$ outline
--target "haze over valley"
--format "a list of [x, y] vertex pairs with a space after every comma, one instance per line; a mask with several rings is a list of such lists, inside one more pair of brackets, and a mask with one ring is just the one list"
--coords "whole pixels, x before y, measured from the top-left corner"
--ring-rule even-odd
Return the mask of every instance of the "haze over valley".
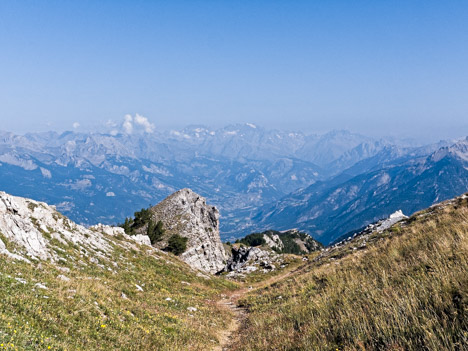
[[[462, 193], [467, 189], [467, 140], [448, 140], [422, 145], [414, 141], [376, 138], [340, 130], [319, 135], [262, 128], [253, 124], [232, 125], [217, 129], [200, 126], [191, 126], [183, 129], [158, 132], [147, 119], [139, 116], [144, 123], [131, 123], [126, 116], [121, 129], [104, 133], [54, 132], [19, 135], [2, 131], [0, 142], [1, 188], [13, 194], [33, 198], [53, 204], [64, 214], [83, 225], [120, 223], [137, 209], [157, 203], [178, 189], [189, 187], [206, 197], [219, 208], [221, 215], [221, 238], [232, 241], [254, 231], [272, 229], [300, 229], [327, 243], [401, 209], [406, 213], [411, 213]], [[428, 186], [432, 192], [423, 191]]]

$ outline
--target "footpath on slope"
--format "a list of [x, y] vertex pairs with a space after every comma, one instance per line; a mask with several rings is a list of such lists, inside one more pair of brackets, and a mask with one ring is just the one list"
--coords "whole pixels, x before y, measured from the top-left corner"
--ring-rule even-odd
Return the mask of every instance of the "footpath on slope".
[[240, 333], [241, 327], [247, 318], [248, 310], [244, 307], [238, 306], [238, 301], [249, 293], [253, 293], [257, 290], [267, 287], [279, 281], [286, 279], [299, 271], [308, 264], [304, 264], [275, 276], [269, 278], [269, 279], [245, 286], [249, 283], [244, 283], [243, 287], [237, 290], [221, 295], [221, 299], [217, 300], [217, 305], [221, 308], [229, 310], [233, 316], [231, 321], [227, 328], [219, 332], [219, 338], [220, 344], [216, 346], [211, 350], [216, 351], [228, 351], [233, 344], [240, 341]]

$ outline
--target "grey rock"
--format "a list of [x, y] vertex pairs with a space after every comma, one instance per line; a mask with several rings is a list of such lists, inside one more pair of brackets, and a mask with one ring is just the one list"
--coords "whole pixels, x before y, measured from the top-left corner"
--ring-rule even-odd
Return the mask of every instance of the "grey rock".
[[1, 252], [13, 258], [18, 259], [27, 260], [26, 256], [32, 259], [58, 261], [57, 255], [53, 249], [51, 249], [49, 241], [45, 238], [44, 233], [47, 233], [64, 244], [71, 244], [80, 245], [86, 253], [94, 252], [97, 256], [103, 256], [102, 252], [106, 253], [111, 251], [111, 246], [101, 233], [76, 224], [57, 212], [55, 208], [44, 203], [10, 195], [0, 191], [0, 230], [7, 239], [12, 241], [25, 251], [17, 254], [7, 252], [6, 248], [0, 247]]
[[226, 258], [224, 248], [221, 241], [219, 233], [219, 213], [216, 207], [207, 205], [205, 198], [188, 189], [183, 189], [176, 192], [151, 209], [154, 222], [162, 221], [165, 229], [165, 234], [161, 241], [157, 242], [155, 246], [161, 249], [166, 248], [168, 239], [173, 235], [178, 234], [188, 239], [186, 251], [180, 255], [180, 258], [192, 267], [207, 272], [214, 274], [223, 269]]
[[232, 254], [222, 272], [228, 272], [227, 277], [242, 277], [259, 269], [259, 267], [263, 268], [265, 272], [273, 270], [277, 267], [272, 263], [281, 261], [280, 255], [274, 253], [257, 247], [252, 247], [242, 246], [238, 247], [232, 246]]
[[134, 235], [130, 236], [131, 239], [140, 244], [143, 245], [151, 246], [151, 242], [149, 237], [146, 235], [140, 234], [136, 234], [138, 235]]
[[275, 249], [282, 250], [284, 247], [284, 245], [282, 241], [279, 236], [278, 234], [268, 235], [264, 234], [263, 237], [266, 243], [270, 248]]

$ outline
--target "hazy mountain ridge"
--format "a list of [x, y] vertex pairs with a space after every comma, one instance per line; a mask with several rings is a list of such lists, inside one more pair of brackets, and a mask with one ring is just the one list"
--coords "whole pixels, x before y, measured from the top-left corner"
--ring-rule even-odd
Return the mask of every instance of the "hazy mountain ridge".
[[[5, 132], [0, 132], [0, 162], [3, 166], [0, 187], [16, 194], [40, 199], [58, 205], [61, 210], [75, 220], [84, 224], [98, 222], [113, 223], [132, 213], [135, 208], [146, 207], [161, 200], [177, 189], [189, 187], [211, 199], [227, 220], [224, 225], [234, 227], [229, 220], [240, 212], [250, 210], [279, 199], [292, 191], [328, 177], [329, 171], [297, 156], [304, 152], [304, 144], [327, 139], [326, 135], [320, 137], [301, 133], [270, 130], [252, 125], [236, 125], [214, 130], [200, 126], [191, 126], [179, 131], [161, 132], [134, 135], [66, 132], [30, 133], [23, 136]], [[334, 153], [339, 154], [343, 148], [341, 144]], [[119, 200], [117, 205], [111, 200]]]
[[30, 133], [23, 136], [5, 132], [0, 133], [0, 187], [10, 193], [39, 199], [57, 205], [59, 210], [79, 223], [90, 224], [98, 222], [114, 224], [133, 214], [134, 210], [159, 202], [177, 189], [188, 187], [208, 198], [219, 208], [222, 217], [221, 234], [224, 239], [245, 235], [258, 220], [254, 217], [259, 208], [267, 206], [300, 189], [306, 188], [321, 180], [330, 184], [375, 169], [427, 155], [434, 150], [434, 146], [416, 148], [397, 145], [393, 141], [379, 140], [344, 131], [334, 131], [321, 135], [307, 135], [303, 133], [271, 130], [248, 124], [223, 127], [215, 130], [202, 126], [191, 126], [178, 131], [132, 134], [110, 134], [66, 132]]
[[271, 228], [284, 229], [295, 227], [305, 230], [326, 245], [346, 233], [385, 217], [400, 209], [409, 214], [438, 202], [451, 198], [465, 192], [468, 188], [468, 139], [456, 143], [449, 147], [444, 146], [425, 158], [416, 153], [414, 159], [409, 156], [395, 158], [396, 165], [384, 164], [382, 168], [353, 176], [344, 174], [330, 181], [319, 182], [289, 195], [270, 207], [266, 207], [252, 217], [252, 222], [257, 230]]

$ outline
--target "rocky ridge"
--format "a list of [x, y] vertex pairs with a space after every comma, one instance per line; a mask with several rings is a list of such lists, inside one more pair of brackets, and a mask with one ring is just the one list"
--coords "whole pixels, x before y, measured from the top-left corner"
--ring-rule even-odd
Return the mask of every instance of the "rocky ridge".
[[[100, 260], [110, 260], [111, 255], [115, 241], [110, 238], [118, 236], [127, 239], [119, 242], [129, 248], [134, 247], [136, 243], [147, 246], [151, 246], [150, 238], [146, 235], [145, 228], [134, 235], [127, 235], [123, 228], [99, 224], [87, 228], [75, 223], [58, 212], [55, 207], [42, 202], [10, 195], [4, 192], [0, 192], [0, 253], [16, 259], [29, 262], [39, 260], [47, 260], [53, 262], [68, 261], [63, 252], [72, 245], [78, 249], [81, 255], [92, 258], [96, 263]], [[224, 250], [219, 235], [219, 213], [215, 207], [207, 205], [205, 199], [189, 189], [184, 189], [175, 193], [150, 210], [155, 220], [161, 220], [164, 224], [165, 236], [154, 245], [157, 251], [167, 246], [168, 239], [174, 234], [178, 234], [188, 239], [187, 250], [179, 257], [192, 267], [210, 273], [215, 273], [223, 269], [226, 262]]]
[[[279, 268], [283, 268], [287, 265], [284, 254], [305, 255], [315, 251], [321, 250], [323, 246], [307, 234], [294, 229], [281, 232], [270, 230], [260, 233], [253, 233], [237, 241], [231, 248], [231, 253], [223, 272], [227, 272], [227, 276], [233, 278], [242, 278], [251, 273], [260, 270], [266, 273]], [[308, 260], [304, 255], [303, 260]]]
[[[0, 252], [12, 258], [29, 262], [40, 260], [47, 260], [52, 262], [67, 261], [63, 254], [65, 247], [79, 247], [80, 255], [92, 258], [97, 264], [100, 259], [109, 260], [112, 249], [112, 242], [106, 236], [122, 236], [128, 239], [126, 247], [135, 247], [131, 243], [136, 241], [141, 244], [148, 244], [147, 240], [139, 236], [132, 237], [125, 234], [122, 228], [108, 226], [100, 224], [89, 229], [75, 223], [56, 211], [55, 206], [50, 206], [45, 203], [10, 195], [4, 192], [0, 192]], [[6, 243], [12, 243], [14, 247], [8, 247]]]

